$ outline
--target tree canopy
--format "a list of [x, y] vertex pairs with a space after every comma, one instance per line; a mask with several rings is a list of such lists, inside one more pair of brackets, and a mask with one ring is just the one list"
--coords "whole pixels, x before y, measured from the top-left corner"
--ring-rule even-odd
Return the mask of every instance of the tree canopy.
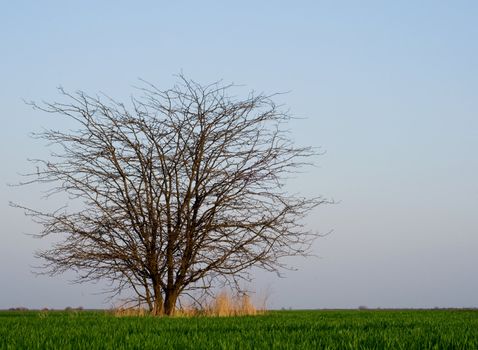
[[78, 281], [106, 280], [112, 283], [114, 295], [130, 288], [154, 314], [172, 315], [179, 297], [207, 290], [216, 283], [223, 282], [238, 286], [241, 279], [249, 279], [252, 266], [278, 272], [284, 266], [281, 257], [309, 254], [310, 244], [319, 234], [304, 229], [302, 219], [311, 209], [326, 201], [321, 198], [308, 198], [288, 193], [284, 187], [286, 178], [310, 162], [309, 158], [317, 153], [313, 147], [295, 147], [285, 126], [292, 117], [273, 102], [274, 96], [251, 93], [243, 99], [232, 97], [228, 92], [235, 86], [219, 84], [201, 85], [180, 75], [177, 86], [163, 91], [147, 82], [140, 90], [140, 97], [132, 97], [126, 105], [105, 96], [91, 96], [83, 92], [70, 93], [60, 89], [64, 102], [33, 104], [36, 109], [57, 114], [75, 121], [78, 128], [66, 131], [46, 130], [34, 136], [60, 148], [50, 158], [33, 160], [37, 169], [24, 183], [48, 183], [51, 194], [67, 193], [72, 201], [80, 201], [83, 205], [77, 210], [63, 208], [50, 212], [20, 206], [43, 226], [39, 237], [58, 235], [58, 240], [50, 249], [36, 253], [45, 263], [45, 273], [58, 274], [72, 269], [78, 272]]

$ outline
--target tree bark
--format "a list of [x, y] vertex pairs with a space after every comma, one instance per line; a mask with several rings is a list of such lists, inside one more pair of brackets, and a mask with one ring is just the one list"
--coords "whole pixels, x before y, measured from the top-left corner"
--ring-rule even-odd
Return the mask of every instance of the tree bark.
[[178, 296], [178, 293], [175, 291], [168, 291], [166, 294], [164, 304], [164, 314], [168, 316], [173, 316], [175, 311], [175, 307]]
[[153, 315], [156, 316], [162, 315], [164, 311], [163, 304], [163, 298], [161, 293], [161, 289], [159, 283], [154, 284], [154, 300], [152, 312]]

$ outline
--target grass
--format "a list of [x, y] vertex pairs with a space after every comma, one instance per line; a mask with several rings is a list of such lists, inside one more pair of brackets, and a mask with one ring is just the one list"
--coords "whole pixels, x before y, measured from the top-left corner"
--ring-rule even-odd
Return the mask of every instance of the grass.
[[[232, 296], [228, 293], [224, 291], [215, 296], [215, 298], [204, 304], [200, 308], [198, 304], [187, 305], [183, 305], [175, 310], [174, 315], [176, 317], [214, 316], [220, 317], [241, 316], [250, 316], [265, 312], [265, 307], [260, 309], [256, 308], [248, 294]], [[114, 315], [118, 317], [145, 316], [148, 314], [148, 310], [143, 308], [134, 307], [134, 306], [132, 307], [124, 307], [116, 308], [111, 310]]]
[[0, 312], [0, 349], [223, 349], [478, 349], [478, 311], [468, 310], [421, 310], [413, 311], [359, 310], [353, 311], [275, 311], [256, 316], [227, 317], [155, 318], [147, 316], [141, 317], [116, 317], [110, 313], [95, 311], [62, 312], [58, 311], [40, 312], [32, 311]]

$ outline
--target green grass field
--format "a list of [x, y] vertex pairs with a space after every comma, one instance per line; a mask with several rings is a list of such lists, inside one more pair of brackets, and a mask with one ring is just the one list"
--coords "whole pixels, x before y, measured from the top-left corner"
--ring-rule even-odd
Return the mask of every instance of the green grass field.
[[453, 310], [397, 311], [373, 310], [358, 311], [275, 311], [259, 316], [233, 317], [226, 318], [210, 317], [182, 318], [118, 317], [99, 311], [62, 312], [58, 311], [40, 312], [30, 311], [20, 312], [0, 311], [0, 349], [213, 349], [478, 349], [478, 311]]

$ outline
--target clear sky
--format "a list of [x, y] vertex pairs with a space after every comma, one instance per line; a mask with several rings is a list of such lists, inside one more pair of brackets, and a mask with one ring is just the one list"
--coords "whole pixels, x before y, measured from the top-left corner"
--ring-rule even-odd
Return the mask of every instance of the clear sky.
[[265, 92], [291, 91], [279, 99], [297, 116], [307, 118], [291, 124], [297, 143], [322, 147], [326, 154], [316, 159], [317, 166], [290, 183], [291, 190], [335, 199], [338, 204], [315, 210], [306, 221], [310, 228], [333, 234], [318, 240], [313, 248], [318, 258], [290, 260], [299, 269], [282, 279], [260, 272], [253, 288], [269, 295], [270, 307], [314, 308], [397, 307], [478, 307], [478, 111], [478, 1], [225, 1], [20, 1], [5, 1], [0, 12], [0, 159], [1, 163], [0, 180], [0, 308], [22, 306], [33, 307], [106, 307], [99, 285], [70, 285], [67, 276], [53, 278], [33, 276], [31, 266], [39, 263], [32, 258], [34, 251], [49, 244], [25, 235], [38, 229], [23, 213], [8, 206], [9, 201], [44, 207], [53, 205], [41, 199], [37, 188], [9, 188], [5, 184], [20, 181], [18, 173], [30, 169], [27, 158], [47, 155], [44, 145], [28, 137], [28, 133], [47, 126], [68, 127], [61, 119], [30, 110], [21, 100], [57, 100], [56, 86], [93, 93], [102, 91], [120, 99], [130, 96], [140, 77], [168, 89], [179, 71], [203, 84], [222, 79]]

